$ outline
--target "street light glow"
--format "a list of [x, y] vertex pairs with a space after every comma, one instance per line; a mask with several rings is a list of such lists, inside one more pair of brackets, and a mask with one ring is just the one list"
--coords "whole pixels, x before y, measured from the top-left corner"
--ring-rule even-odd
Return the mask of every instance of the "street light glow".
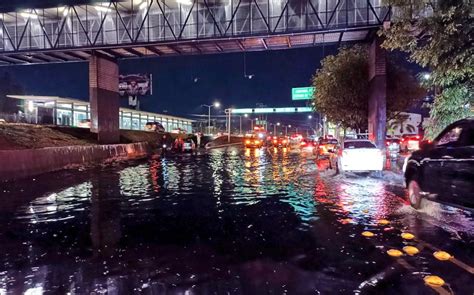
[[148, 5], [147, 1], [142, 2], [139, 6], [139, 9], [142, 10], [146, 9]]
[[248, 114], [244, 114], [244, 117], [248, 117]]
[[308, 115], [308, 119], [312, 119], [312, 115]]
[[293, 126], [289, 125], [287, 126], [290, 128]]
[[213, 105], [215, 106], [213, 107], [219, 108], [220, 107], [220, 103], [219, 102], [215, 102]]
[[277, 122], [277, 126], [280, 126], [280, 122]]
[[431, 77], [432, 76], [428, 73], [425, 73], [423, 76], [423, 77], [425, 80], [429, 80]]

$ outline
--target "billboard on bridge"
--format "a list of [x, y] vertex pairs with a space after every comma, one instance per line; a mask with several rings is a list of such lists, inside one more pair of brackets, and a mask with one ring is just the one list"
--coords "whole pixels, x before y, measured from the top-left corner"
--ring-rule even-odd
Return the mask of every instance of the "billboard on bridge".
[[130, 74], [126, 75], [119, 75], [119, 95], [124, 96], [135, 97], [139, 95], [148, 95], [152, 94], [152, 78], [151, 74]]

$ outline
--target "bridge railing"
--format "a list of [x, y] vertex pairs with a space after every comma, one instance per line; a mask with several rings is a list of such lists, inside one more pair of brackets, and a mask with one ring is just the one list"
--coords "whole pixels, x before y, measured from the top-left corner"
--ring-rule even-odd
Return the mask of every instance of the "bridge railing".
[[379, 0], [228, 0], [130, 0], [123, 2], [103, 2], [90, 5], [66, 6], [0, 13], [0, 52], [30, 51], [57, 48], [91, 47], [105, 45], [117, 45], [167, 42], [171, 41], [238, 37], [318, 31], [380, 25], [390, 17], [390, 9]]

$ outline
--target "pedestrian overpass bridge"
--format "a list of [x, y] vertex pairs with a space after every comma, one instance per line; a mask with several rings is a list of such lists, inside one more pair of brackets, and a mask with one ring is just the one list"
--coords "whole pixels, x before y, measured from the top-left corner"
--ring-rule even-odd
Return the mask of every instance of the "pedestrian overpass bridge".
[[68, 6], [50, 7], [44, 4], [40, 7], [8, 7], [0, 12], [0, 65], [77, 61], [88, 60], [93, 53], [115, 59], [148, 56], [159, 56], [237, 52], [280, 49], [313, 46], [322, 44], [365, 41], [371, 38], [376, 30], [386, 21], [390, 20], [391, 8], [383, 5], [381, 0], [136, 0], [114, 1], [77, 0], [68, 2], [76, 5]]
[[8, 65], [79, 61], [87, 61], [89, 65], [89, 92], [91, 123], [91, 131], [96, 133], [99, 143], [115, 143], [119, 141], [119, 104], [118, 83], [119, 71], [117, 59], [150, 56], [205, 54], [282, 49], [313, 46], [334, 43], [370, 41], [369, 58], [370, 101], [369, 110], [369, 130], [379, 145], [383, 146], [385, 125], [386, 69], [385, 53], [380, 47], [380, 38], [374, 38], [375, 33], [391, 16], [391, 8], [382, 4], [381, 0], [122, 0], [99, 1], [95, 0], [63, 0], [70, 4], [56, 7], [47, 4], [57, 0], [38, 0], [40, 7], [27, 7], [2, 3], [0, 11], [0, 65]]

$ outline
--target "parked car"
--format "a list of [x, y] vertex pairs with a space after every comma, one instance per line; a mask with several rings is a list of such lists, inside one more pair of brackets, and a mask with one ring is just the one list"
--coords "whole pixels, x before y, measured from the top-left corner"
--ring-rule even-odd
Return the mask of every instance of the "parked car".
[[405, 152], [410, 152], [418, 150], [420, 147], [421, 137], [418, 135], [410, 134], [412, 135], [403, 135], [400, 140], [400, 151]]
[[344, 141], [341, 146], [337, 149], [337, 157], [330, 158], [332, 161], [331, 166], [336, 168], [337, 173], [343, 173], [348, 171], [359, 172], [382, 171], [384, 164], [384, 156], [382, 151], [375, 146], [375, 144], [368, 140], [364, 139], [350, 139]]
[[427, 197], [442, 202], [448, 203], [459, 206], [474, 208], [474, 118], [469, 118], [455, 122], [442, 131], [436, 139], [432, 142], [423, 142], [419, 151], [413, 152], [411, 156], [406, 158], [403, 167], [406, 185], [408, 189], [408, 197], [410, 204], [417, 210], [420, 206], [422, 198]]
[[145, 130], [148, 131], [161, 132], [165, 132], [165, 129], [161, 123], [157, 122], [147, 122], [145, 125]]
[[84, 119], [80, 120], [77, 126], [77, 127], [82, 128], [91, 128], [91, 120], [89, 119]]

